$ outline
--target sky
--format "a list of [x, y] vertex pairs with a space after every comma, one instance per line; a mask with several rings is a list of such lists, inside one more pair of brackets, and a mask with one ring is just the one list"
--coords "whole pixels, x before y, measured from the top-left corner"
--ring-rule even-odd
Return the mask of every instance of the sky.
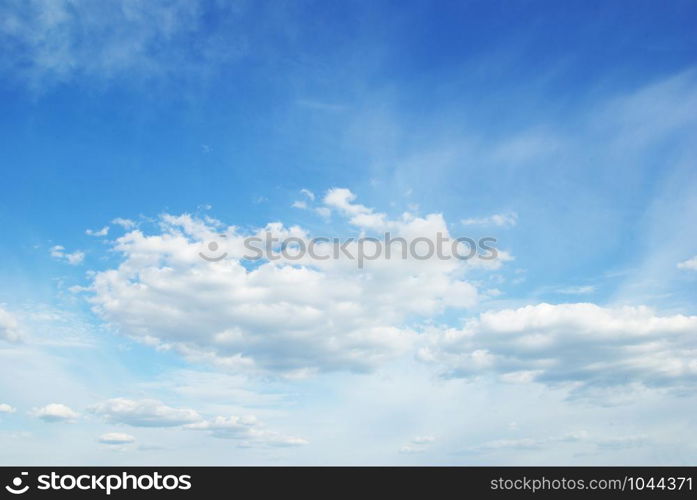
[[[697, 5], [689, 1], [363, 1], [333, 2], [8, 0], [0, 3], [0, 223], [0, 463], [7, 465], [221, 465], [264, 464], [641, 465], [694, 464], [697, 400], [697, 164]], [[401, 237], [496, 237], [497, 260], [377, 259], [360, 268], [347, 259], [249, 262], [239, 253], [245, 237], [270, 233], [282, 238], [379, 236], [388, 231]], [[216, 240], [227, 257], [214, 263], [199, 257]]]

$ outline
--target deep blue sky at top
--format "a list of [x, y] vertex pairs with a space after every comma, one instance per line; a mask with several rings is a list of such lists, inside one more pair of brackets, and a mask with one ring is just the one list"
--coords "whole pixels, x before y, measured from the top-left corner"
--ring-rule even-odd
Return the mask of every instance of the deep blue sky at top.
[[[60, 77], [48, 75], [31, 83], [16, 75], [26, 49], [20, 44], [4, 45], [0, 92], [2, 145], [0, 195], [0, 252], [5, 256], [0, 272], [6, 279], [50, 265], [22, 256], [32, 245], [80, 247], [87, 227], [97, 229], [116, 217], [190, 212], [207, 203], [214, 207], [212, 215], [238, 225], [259, 225], [282, 217], [287, 223], [302, 215], [288, 211], [299, 189], [308, 188], [319, 193], [332, 186], [350, 187], [365, 204], [387, 211], [394, 200], [398, 211], [415, 202], [425, 211], [442, 211], [452, 220], [509, 209], [531, 216], [570, 209], [565, 203], [592, 185], [600, 198], [615, 197], [609, 219], [631, 231], [628, 222], [662, 176], [660, 164], [645, 165], [625, 187], [618, 181], [597, 176], [607, 162], [587, 143], [587, 157], [574, 159], [573, 169], [560, 158], [537, 171], [457, 157], [468, 139], [483, 147], [530, 130], [554, 130], [572, 137], [597, 104], [691, 68], [697, 55], [696, 2], [609, 1], [410, 1], [406, 2], [250, 2], [236, 7], [221, 1], [206, 4], [202, 23], [173, 37], [157, 36], [151, 52], [165, 69], [157, 73], [123, 71], [105, 75], [82, 73], [80, 67]], [[587, 273], [601, 258], [627, 259], [626, 251], [608, 237], [609, 251], [578, 255], [588, 263], [576, 272]], [[455, 151], [446, 168], [428, 165], [437, 151]], [[549, 200], [525, 212], [523, 199], [544, 196]], [[522, 240], [517, 254], [528, 252], [532, 243]], [[568, 237], [569, 249], [578, 243], [574, 235]], [[564, 218], [541, 226], [569, 223]], [[554, 278], [554, 261], [545, 265]], [[9, 290], [4, 286], [1, 299], [8, 300]], [[579, 222], [578, 235], [588, 234]]]

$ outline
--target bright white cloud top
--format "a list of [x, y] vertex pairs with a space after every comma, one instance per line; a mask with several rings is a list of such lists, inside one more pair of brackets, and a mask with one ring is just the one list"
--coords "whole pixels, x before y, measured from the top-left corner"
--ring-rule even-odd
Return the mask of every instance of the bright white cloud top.
[[0, 403], [0, 413], [14, 413], [16, 410], [10, 405], [6, 403]]
[[66, 405], [58, 403], [52, 403], [43, 407], [33, 410], [32, 414], [36, 417], [46, 422], [52, 423], [65, 422], [74, 422], [79, 416], [79, 414]]
[[[383, 362], [405, 352], [414, 340], [414, 333], [404, 322], [410, 316], [425, 318], [452, 308], [468, 308], [478, 303], [477, 288], [465, 278], [469, 270], [478, 266], [495, 268], [510, 257], [503, 251], [498, 261], [490, 261], [429, 258], [425, 260], [381, 257], [366, 263], [366, 272], [356, 272], [356, 262], [347, 258], [318, 260], [307, 257], [300, 261], [266, 261], [250, 271], [242, 262], [244, 236], [233, 226], [226, 227], [218, 221], [198, 219], [188, 215], [177, 216], [165, 215], [160, 220], [160, 233], [147, 235], [136, 229], [116, 239], [115, 249], [124, 258], [118, 268], [96, 273], [90, 290], [95, 310], [121, 332], [161, 348], [172, 348], [192, 359], [209, 360], [232, 369], [274, 372], [296, 377], [323, 371], [371, 371]], [[435, 241], [437, 232], [452, 239], [445, 220], [438, 213], [420, 217], [407, 213], [395, 220], [351, 201], [356, 197], [346, 189], [333, 189], [325, 196], [325, 203], [362, 229], [391, 230], [393, 237], [403, 237], [410, 241], [420, 237]], [[255, 233], [262, 238], [267, 231], [279, 238], [297, 237], [307, 241], [310, 237], [305, 229], [273, 222]], [[212, 263], [200, 258], [203, 242], [221, 240], [220, 253], [229, 252], [231, 258]], [[356, 243], [348, 247], [356, 254]]]

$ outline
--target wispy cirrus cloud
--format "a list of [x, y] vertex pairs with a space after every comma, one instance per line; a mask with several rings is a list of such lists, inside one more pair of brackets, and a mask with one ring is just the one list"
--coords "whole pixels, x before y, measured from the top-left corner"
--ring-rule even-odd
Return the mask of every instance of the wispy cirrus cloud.
[[[36, 90], [59, 83], [95, 79], [100, 82], [115, 80], [123, 82], [129, 79], [141, 80], [157, 77], [186, 76], [186, 68], [204, 72], [223, 62], [238, 58], [247, 51], [244, 38], [240, 36], [235, 43], [234, 36], [229, 36], [225, 44], [220, 44], [217, 34], [204, 29], [205, 6], [204, 2], [183, 0], [142, 2], [130, 0], [108, 3], [79, 0], [29, 0], [4, 2], [0, 10], [0, 41], [6, 50], [0, 70], [24, 81]], [[229, 8], [225, 18], [234, 23], [241, 8]]]
[[518, 220], [518, 215], [514, 212], [510, 212], [506, 213], [494, 214], [488, 216], [476, 218], [467, 218], [462, 220], [461, 223], [467, 226], [478, 225], [485, 226], [508, 227], [512, 227], [516, 225]]

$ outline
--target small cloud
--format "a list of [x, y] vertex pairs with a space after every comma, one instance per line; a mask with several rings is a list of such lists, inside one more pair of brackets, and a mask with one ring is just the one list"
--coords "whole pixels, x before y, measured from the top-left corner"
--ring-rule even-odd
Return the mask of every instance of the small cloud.
[[697, 271], [697, 256], [696, 256], [685, 261], [678, 263], [677, 266], [680, 269], [684, 269]]
[[317, 214], [326, 219], [330, 217], [331, 215], [331, 211], [329, 208], [325, 207], [319, 207], [315, 209], [315, 210]]
[[80, 415], [67, 406], [59, 403], [53, 403], [35, 410], [31, 413], [36, 417], [46, 422], [52, 423], [63, 422], [72, 422]]
[[98, 440], [100, 443], [110, 445], [122, 445], [134, 443], [136, 440], [134, 436], [124, 433], [107, 433], [100, 436]]
[[90, 407], [90, 411], [105, 418], [108, 422], [124, 424], [136, 427], [174, 427], [194, 422], [200, 421], [201, 417], [195, 410], [183, 408], [175, 408], [167, 406], [159, 401], [146, 399], [142, 400], [131, 400], [123, 398], [114, 398]]
[[597, 442], [596, 446], [601, 449], [610, 450], [615, 450], [628, 449], [646, 446], [650, 443], [650, 441], [647, 436], [641, 435], [634, 435], [630, 436], [623, 436], [608, 438]]
[[419, 436], [412, 439], [412, 443], [417, 445], [421, 445], [433, 443], [436, 439], [432, 436]]
[[201, 147], [202, 152], [205, 154], [207, 154], [211, 152], [212, 151], [212, 147], [206, 144], [202, 144]]
[[319, 111], [332, 112], [339, 112], [345, 110], [346, 106], [342, 104], [322, 101], [313, 99], [300, 99], [295, 102], [300, 106], [308, 108]]
[[14, 408], [8, 404], [4, 403], [1, 403], [0, 406], [0, 413], [13, 413], [16, 411], [15, 408]]
[[300, 190], [300, 193], [306, 196], [309, 200], [314, 201], [315, 199], [315, 194], [311, 191], [307, 189], [304, 188]]
[[79, 264], [84, 260], [85, 254], [81, 251], [77, 251], [70, 253], [65, 252], [65, 248], [60, 245], [55, 245], [50, 250], [50, 255], [56, 259], [66, 262], [71, 265], [75, 265]]
[[562, 288], [558, 289], [557, 292], [562, 294], [573, 295], [582, 295], [594, 293], [597, 287], [590, 285], [584, 286], [574, 286]]
[[291, 436], [287, 436], [277, 432], [264, 429], [263, 424], [254, 416], [235, 416], [225, 417], [219, 416], [209, 420], [203, 421], [185, 426], [188, 430], [208, 431], [214, 438], [237, 440], [240, 446], [247, 447], [255, 446], [288, 447], [302, 446], [308, 444], [308, 441], [302, 438]]
[[98, 237], [102, 237], [107, 235], [109, 231], [109, 226], [105, 226], [99, 230], [95, 231], [95, 230], [88, 229], [84, 232], [88, 235]]
[[112, 223], [120, 226], [127, 230], [133, 228], [137, 225], [136, 224], [133, 220], [122, 218], [115, 218], [112, 222]]
[[[309, 206], [307, 200], [295, 200], [291, 206], [294, 208], [303, 209], [308, 209]], [[311, 202], [315, 200], [315, 194], [311, 191], [304, 188], [299, 191], [303, 195]]]
[[508, 212], [510, 213], [494, 214], [489, 216], [477, 218], [468, 218], [461, 221], [462, 225], [480, 225], [487, 226], [508, 227], [512, 227], [517, 224], [518, 216], [516, 212]]
[[294, 201], [291, 206], [294, 208], [303, 209], [307, 209], [308, 207], [306, 202], [304, 201]]

